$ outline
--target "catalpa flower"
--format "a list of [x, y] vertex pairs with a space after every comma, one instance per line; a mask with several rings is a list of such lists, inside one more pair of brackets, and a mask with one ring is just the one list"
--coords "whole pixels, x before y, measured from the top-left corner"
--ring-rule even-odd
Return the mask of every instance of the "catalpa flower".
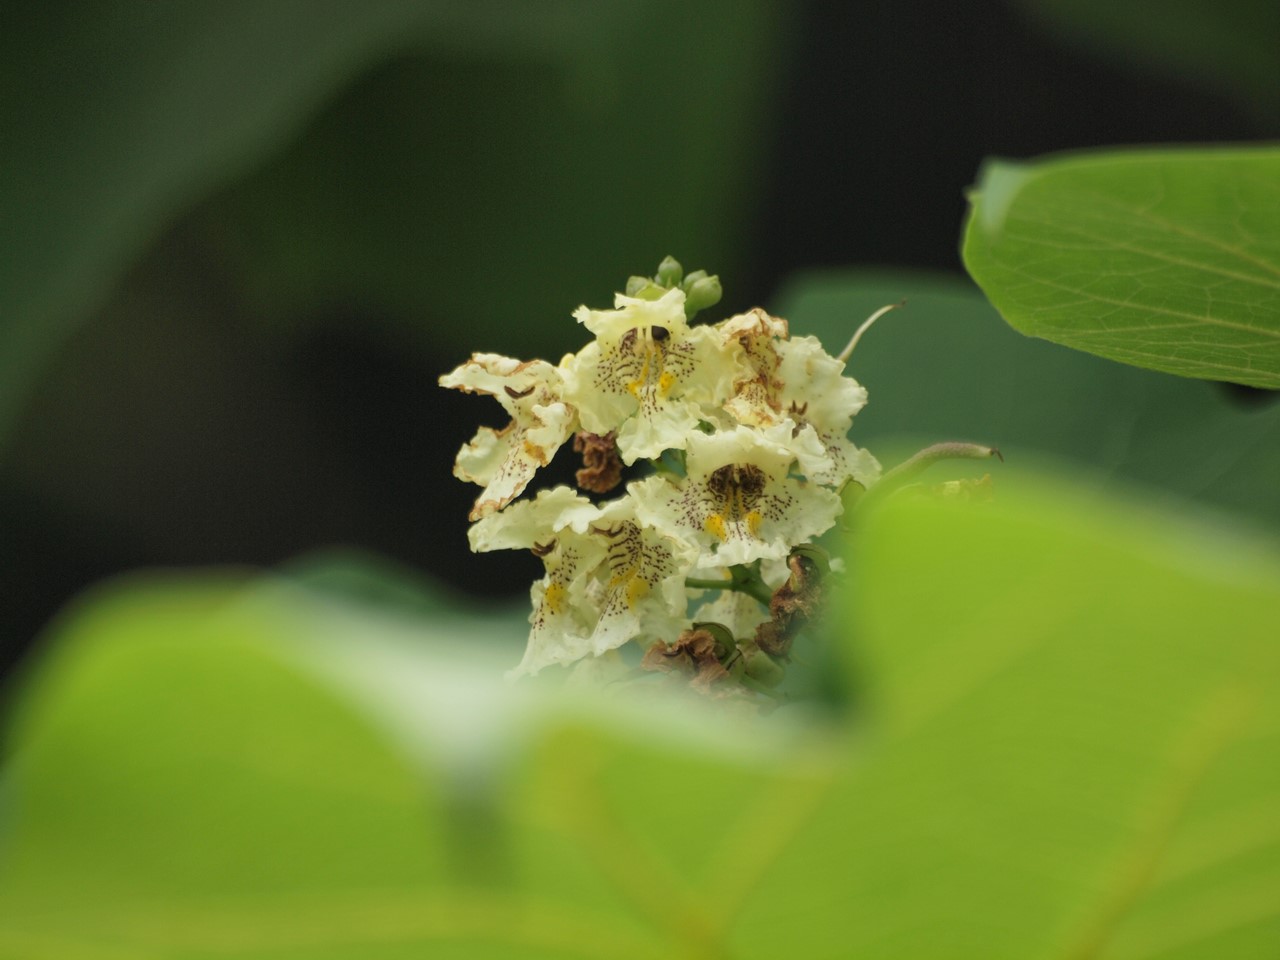
[[790, 338], [786, 321], [758, 309], [723, 321], [717, 328], [725, 339], [741, 346], [747, 372], [736, 381], [733, 396], [724, 403], [724, 409], [739, 423], [767, 428], [790, 421], [798, 439], [803, 434], [812, 435], [821, 447], [826, 464], [801, 454], [801, 470], [809, 480], [838, 487], [851, 477], [866, 488], [879, 476], [880, 466], [870, 454], [856, 447], [848, 438], [854, 415], [866, 405], [867, 391], [853, 379], [843, 375], [844, 362], [827, 354], [816, 337]]
[[494, 354], [477, 353], [466, 363], [439, 379], [440, 386], [494, 396], [513, 419], [501, 431], [482, 426], [473, 439], [458, 452], [453, 475], [484, 487], [469, 517], [474, 521], [501, 509], [521, 494], [540, 467], [545, 466], [574, 429], [575, 412], [561, 397], [563, 386], [559, 370], [542, 359], [524, 362]]
[[619, 498], [606, 505], [589, 532], [606, 540], [607, 554], [590, 592], [599, 604], [599, 617], [592, 639], [597, 654], [641, 636], [653, 637], [681, 629], [688, 599], [685, 581], [698, 559], [699, 551], [692, 543], [639, 521], [636, 514], [636, 502], [630, 498]]
[[529, 549], [544, 562], [544, 576], [531, 587], [532, 610], [529, 618], [531, 629], [525, 655], [515, 673], [535, 673], [547, 664], [572, 662], [594, 654], [592, 638], [599, 610], [586, 597], [587, 578], [606, 559], [606, 543], [600, 538], [586, 535], [591, 522], [598, 518], [599, 508], [564, 486], [540, 492], [535, 499], [519, 501], [500, 513], [492, 513], [472, 525], [467, 536], [475, 553], [501, 549]]
[[562, 362], [565, 400], [577, 409], [584, 430], [601, 435], [616, 431], [617, 447], [624, 462], [630, 464], [641, 458], [656, 458], [666, 449], [683, 449], [688, 435], [707, 415], [703, 405], [716, 406], [730, 395], [736, 368], [735, 356], [729, 345], [709, 327], [689, 327], [685, 314], [685, 293], [674, 287], [655, 300], [616, 295], [614, 310], [595, 311], [580, 306], [574, 317], [596, 335], [596, 340]]
[[[866, 390], [844, 374], [844, 362], [879, 312], [862, 324], [840, 357], [830, 357], [814, 337], [791, 337], [787, 322], [759, 308], [713, 325], [690, 326], [688, 317], [720, 300], [719, 279], [666, 258], [654, 277], [632, 277], [609, 311], [580, 307], [573, 315], [595, 338], [557, 366], [481, 353], [439, 381], [447, 387], [494, 396], [512, 418], [501, 431], [483, 427], [458, 454], [455, 475], [485, 487], [471, 512], [470, 546], [476, 551], [527, 549], [542, 561], [543, 575], [532, 585], [529, 642], [515, 674], [534, 674], [549, 665], [594, 662], [631, 642], [646, 649], [640, 667], [661, 670], [718, 696], [766, 696], [781, 679], [796, 636], [818, 614], [825, 578], [835, 567], [811, 540], [831, 528], [843, 509], [839, 489], [852, 479], [865, 486], [878, 482], [879, 464], [847, 438], [854, 416], [866, 402]], [[574, 489], [564, 485], [522, 497], [536, 473], [571, 435], [583, 461]], [[941, 456], [990, 456], [993, 449], [946, 443], [923, 451], [896, 474], [900, 478]], [[624, 467], [639, 461], [655, 472], [618, 490]], [[860, 505], [886, 489], [882, 482]]]
[[740, 425], [710, 434], [693, 433], [688, 440], [685, 478], [674, 479], [659, 475], [628, 485], [628, 495], [636, 501], [636, 513], [642, 522], [699, 545], [703, 551], [701, 565], [715, 567], [746, 564], [761, 558], [783, 559], [793, 547], [831, 528], [841, 510], [841, 500], [834, 491], [792, 475], [791, 469], [798, 456], [786, 423], [766, 432]]
[[474, 551], [517, 548], [530, 549], [543, 560], [546, 575], [532, 587], [531, 633], [526, 653], [516, 673], [535, 673], [547, 664], [572, 662], [587, 656], [598, 656], [644, 634], [659, 635], [682, 627], [687, 598], [684, 581], [697, 559], [697, 547], [636, 522], [633, 502], [623, 497], [599, 507], [565, 487], [558, 487], [474, 523], [468, 535]]

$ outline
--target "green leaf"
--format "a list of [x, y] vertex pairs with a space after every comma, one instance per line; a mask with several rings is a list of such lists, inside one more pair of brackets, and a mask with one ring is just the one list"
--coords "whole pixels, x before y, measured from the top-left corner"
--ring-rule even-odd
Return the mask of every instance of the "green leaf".
[[[1280, 609], [1280, 571], [1272, 551], [1219, 535], [1192, 536], [1171, 517], [1121, 501], [1091, 503], [1069, 487], [1006, 484], [995, 505], [903, 501], [865, 524], [849, 558], [859, 575], [850, 600], [858, 664], [878, 738], [861, 771], [841, 784], [769, 875], [754, 899], [761, 915], [741, 932], [743, 942], [766, 937], [777, 952], [790, 929], [816, 930], [807, 947], [814, 955], [1038, 957], [1263, 957], [1280, 935], [1280, 770], [1271, 759], [1280, 745], [1280, 650], [1274, 628]], [[800, 880], [826, 868], [821, 889]], [[784, 931], [769, 928], [772, 916], [791, 917]]]
[[[889, 466], [927, 444], [945, 440], [966, 440], [999, 447], [1011, 465], [1052, 457], [1088, 466], [1098, 479], [1120, 477], [1147, 485], [1150, 497], [1189, 498], [1263, 520], [1280, 530], [1280, 404], [1242, 406], [1218, 385], [1160, 375], [1022, 337], [1010, 329], [971, 284], [944, 274], [843, 271], [800, 275], [780, 294], [775, 309], [790, 320], [793, 333], [817, 335], [834, 353], [863, 319], [881, 306], [907, 299], [903, 308], [883, 317], [861, 340], [849, 364], [849, 372], [869, 390], [869, 405], [855, 419], [852, 436]], [[999, 485], [1000, 464], [985, 464], [976, 472], [991, 472]], [[945, 479], [953, 471], [939, 467], [927, 478]]]
[[680, 758], [656, 738], [635, 740], [582, 725], [548, 741], [528, 765], [539, 823], [551, 823], [562, 840], [546, 844], [591, 870], [687, 955], [1044, 958], [1110, 957], [1248, 958], [1262, 956], [1280, 934], [1280, 774], [1272, 760], [1280, 742], [1280, 655], [1273, 628], [1280, 611], [1280, 565], [1258, 545], [1181, 526], [1174, 517], [1125, 504], [1091, 502], [1065, 487], [1026, 484], [989, 508], [903, 501], [869, 520], [850, 557], [857, 579], [842, 643], [865, 683], [868, 728], [853, 742], [815, 728], [790, 748], [787, 761], [737, 767], [690, 751]]
[[1017, 474], [994, 504], [968, 507], [898, 496], [860, 527], [849, 558], [855, 581], [839, 636], [846, 668], [865, 680], [864, 725], [825, 726], [792, 709], [752, 718], [725, 701], [675, 702], [647, 686], [589, 691], [496, 681], [497, 669], [446, 652], [458, 625], [379, 619], [281, 586], [129, 584], [86, 602], [64, 621], [13, 728], [5, 782], [6, 856], [0, 864], [0, 955], [27, 958], [264, 958], [809, 956], [1140, 957], [1229, 960], [1266, 956], [1280, 933], [1280, 647], [1280, 563], [1269, 547], [1123, 501], [1100, 501]]
[[1190, 377], [1228, 381], [1265, 388], [1280, 388], [1280, 149], [1263, 147], [1136, 151], [1073, 156], [1020, 164], [992, 160], [981, 172], [964, 233], [963, 257], [968, 270], [1003, 316], [1021, 332], [1126, 363]]

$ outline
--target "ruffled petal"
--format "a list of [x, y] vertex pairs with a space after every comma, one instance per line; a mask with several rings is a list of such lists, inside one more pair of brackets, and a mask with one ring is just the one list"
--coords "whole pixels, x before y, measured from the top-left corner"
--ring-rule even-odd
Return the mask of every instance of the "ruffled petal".
[[493, 354], [479, 354], [439, 380], [441, 386], [495, 397], [513, 419], [501, 431], [483, 426], [461, 450], [455, 462], [454, 476], [484, 487], [469, 516], [473, 521], [499, 510], [522, 493], [539, 468], [548, 464], [561, 444], [573, 433], [577, 421], [575, 410], [562, 399], [563, 384], [559, 369], [542, 360], [523, 362]]
[[632, 483], [628, 489], [640, 521], [677, 537], [689, 539], [702, 548], [702, 566], [727, 566], [761, 559], [785, 557], [793, 545], [804, 542], [832, 527], [841, 510], [840, 496], [826, 488], [790, 475], [795, 453], [790, 447], [746, 426], [739, 426], [732, 430], [690, 436], [686, 463], [687, 476], [676, 481], [659, 476]]
[[575, 316], [598, 337], [577, 354], [565, 358], [561, 364], [566, 400], [577, 409], [584, 429], [599, 434], [616, 431], [619, 453], [626, 464], [660, 455], [665, 449], [683, 449], [688, 433], [731, 393], [737, 362], [734, 351], [708, 327], [689, 328], [684, 312], [684, 293], [677, 287], [655, 301], [618, 295], [613, 311], [578, 310]]
[[541, 549], [565, 528], [582, 535], [601, 516], [601, 509], [563, 484], [549, 490], [540, 491], [534, 499], [516, 502], [501, 512], [491, 514], [472, 524], [468, 532], [468, 538], [473, 552], [485, 552], [503, 549]]
[[634, 501], [628, 498], [613, 501], [602, 512], [601, 521], [591, 529], [607, 542], [606, 560], [597, 578], [600, 617], [593, 636], [594, 653], [599, 654], [640, 636], [660, 636], [682, 629], [687, 602], [685, 580], [698, 558], [698, 547], [683, 539], [641, 524], [636, 518]]

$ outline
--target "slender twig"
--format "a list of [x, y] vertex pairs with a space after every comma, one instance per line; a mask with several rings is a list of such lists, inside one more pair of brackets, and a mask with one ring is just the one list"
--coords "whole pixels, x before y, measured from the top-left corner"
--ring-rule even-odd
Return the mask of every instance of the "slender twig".
[[864, 333], [881, 317], [892, 310], [902, 307], [907, 302], [903, 300], [897, 303], [884, 306], [875, 312], [861, 324], [843, 350], [836, 356], [842, 362], [847, 362]]
[[918, 476], [935, 463], [945, 460], [960, 459], [987, 459], [995, 457], [1003, 461], [1003, 456], [998, 448], [963, 442], [942, 442], [923, 449], [886, 473], [857, 501], [856, 508], [861, 511], [868, 503], [881, 500], [915, 480]]

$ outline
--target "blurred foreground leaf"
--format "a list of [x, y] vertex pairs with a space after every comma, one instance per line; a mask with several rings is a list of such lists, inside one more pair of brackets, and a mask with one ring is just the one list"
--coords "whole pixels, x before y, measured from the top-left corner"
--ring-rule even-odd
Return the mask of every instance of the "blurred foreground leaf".
[[1126, 363], [1190, 377], [1223, 380], [1265, 388], [1280, 388], [1280, 150], [1269, 147], [1165, 150], [1073, 156], [1029, 163], [989, 162], [981, 172], [965, 230], [963, 251], [966, 267], [1003, 316], [1019, 331]]
[[[861, 633], [860, 658], [881, 740], [849, 794], [787, 859], [798, 875], [812, 856], [838, 856], [849, 865], [841, 888], [862, 907], [848, 932], [860, 956], [1255, 958], [1280, 945], [1280, 771], [1273, 759], [1280, 746], [1280, 569], [1275, 552], [1125, 501], [1086, 501], [1065, 486], [1035, 489], [1015, 478], [1001, 485], [994, 505], [900, 503], [868, 524], [850, 559], [860, 571], [851, 600]], [[760, 894], [781, 909], [806, 907], [780, 883]], [[838, 854], [827, 843], [835, 834], [849, 839]]]
[[904, 956], [1256, 958], [1280, 940], [1280, 649], [1280, 566], [1253, 544], [1124, 504], [1100, 503], [1014, 475], [992, 506], [945, 505], [900, 496], [866, 522], [849, 557], [855, 581], [839, 638], [849, 669], [868, 679], [863, 728], [830, 729], [790, 710], [752, 719], [723, 702], [672, 702], [646, 686], [502, 685], [496, 665], [472, 662], [448, 645], [467, 621], [396, 625], [286, 589], [143, 585], [95, 599], [65, 621], [13, 727], [6, 779], [6, 857], [0, 868], [0, 956], [17, 958], [408, 957], [900, 957]]
[[848, 369], [869, 391], [869, 404], [855, 419], [852, 437], [890, 464], [928, 443], [956, 439], [996, 445], [1013, 465], [1049, 455], [1094, 467], [1098, 480], [1112, 475], [1142, 482], [1151, 488], [1225, 507], [1280, 527], [1280, 404], [1246, 406], [1232, 400], [1221, 387], [1124, 366], [1017, 335], [969, 283], [946, 275], [904, 272], [844, 271], [799, 276], [781, 294], [774, 308], [790, 320], [794, 334], [815, 334], [836, 351], [863, 319], [880, 306], [906, 299], [904, 308], [882, 318], [859, 344]]

